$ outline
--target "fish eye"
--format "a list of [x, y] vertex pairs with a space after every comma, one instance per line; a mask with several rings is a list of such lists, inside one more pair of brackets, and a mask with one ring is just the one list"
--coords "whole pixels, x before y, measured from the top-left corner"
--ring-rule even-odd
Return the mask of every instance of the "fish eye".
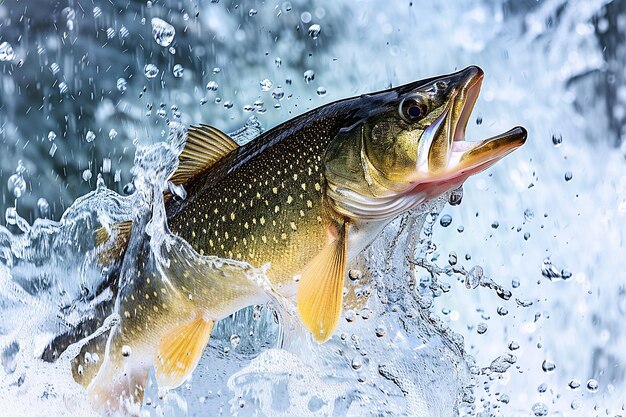
[[440, 90], [442, 90], [446, 88], [448, 84], [444, 81], [438, 81], [435, 83], [435, 87]]
[[415, 96], [404, 98], [400, 104], [400, 114], [403, 119], [408, 122], [415, 122], [419, 120], [425, 116], [427, 112], [427, 106], [420, 98]]

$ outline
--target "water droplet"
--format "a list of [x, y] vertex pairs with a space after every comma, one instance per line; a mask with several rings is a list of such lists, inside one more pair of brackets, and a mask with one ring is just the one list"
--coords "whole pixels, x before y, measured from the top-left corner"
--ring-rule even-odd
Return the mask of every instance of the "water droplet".
[[320, 86], [320, 87], [317, 88], [317, 94], [320, 96], [325, 96], [327, 92], [326, 88]]
[[115, 129], [111, 129], [109, 132], [109, 139], [111, 140], [115, 139], [118, 133]]
[[55, 140], [57, 136], [55, 132], [51, 131], [50, 131], [47, 136], [48, 140], [52, 142], [53, 141]]
[[580, 387], [580, 381], [579, 381], [575, 379], [571, 379], [568, 384], [569, 388], [574, 390]]
[[11, 45], [7, 42], [4, 42], [0, 43], [0, 61], [12, 61], [16, 57], [13, 49]]
[[116, 83], [118, 91], [122, 92], [126, 91], [127, 87], [127, 82], [125, 78], [118, 78]]
[[179, 200], [183, 200], [187, 197], [187, 193], [182, 184], [176, 184], [172, 183], [174, 182], [168, 181], [168, 186], [169, 190], [174, 197]]
[[50, 208], [49, 204], [45, 198], [39, 198], [37, 202], [37, 206], [41, 217], [44, 218], [48, 217], [50, 209]]
[[348, 322], [354, 322], [356, 319], [356, 313], [352, 310], [347, 310], [345, 314], [345, 320]]
[[449, 196], [449, 204], [452, 206], [456, 206], [460, 204], [461, 204], [463, 197], [463, 189], [464, 188], [460, 187], [451, 192]]
[[587, 388], [590, 392], [594, 393], [597, 392], [599, 388], [599, 384], [597, 380], [593, 379], [589, 379], [587, 383]]
[[11, 191], [16, 198], [20, 198], [24, 193], [26, 189], [26, 183], [23, 177], [19, 172], [10, 176], [7, 183], [9, 191]]
[[362, 278], [362, 272], [359, 270], [355, 269], [351, 269], [348, 274], [351, 281], [356, 281]]
[[315, 77], [315, 74], [313, 70], [306, 70], [304, 73], [303, 78], [304, 76], [304, 80], [307, 84], [313, 81]]
[[561, 278], [561, 275], [558, 269], [554, 266], [549, 258], [547, 258], [543, 260], [541, 268], [542, 275], [552, 281]]
[[560, 134], [553, 134], [552, 137], [552, 142], [555, 147], [557, 147], [561, 145], [562, 141], [562, 135]]
[[132, 350], [130, 346], [128, 345], [123, 345], [122, 348], [121, 352], [123, 357], [128, 357], [132, 354]]
[[543, 361], [542, 366], [543, 371], [549, 374], [553, 373], [554, 372], [556, 368], [556, 364], [550, 360], [547, 359]]
[[230, 338], [230, 342], [232, 347], [235, 348], [240, 344], [241, 339], [239, 335], [235, 334], [232, 334]]
[[93, 131], [89, 130], [86, 134], [85, 139], [88, 142], [92, 142], [94, 141], [96, 137]]
[[260, 86], [262, 91], [269, 91], [272, 87], [273, 84], [272, 83], [268, 78], [264, 79], [260, 82]]
[[7, 224], [12, 225], [16, 225], [17, 223], [17, 213], [15, 208], [13, 207], [8, 207], [5, 212], [5, 219]]
[[175, 35], [175, 29], [172, 25], [165, 21], [156, 17], [151, 19], [153, 37], [159, 46], [168, 47], [172, 43]]
[[573, 177], [573, 175], [571, 171], [567, 171], [564, 176], [564, 178], [566, 181], [570, 181]]
[[448, 214], [446, 214], [441, 217], [440, 222], [441, 226], [446, 227], [448, 227], [452, 222], [452, 216]]
[[548, 408], [546, 404], [539, 402], [537, 403], [536, 403], [532, 406], [532, 410], [535, 416], [540, 417], [547, 416], [548, 414]]
[[217, 82], [213, 81], [209, 81], [206, 86], [206, 89], [210, 91], [215, 91], [217, 90], [219, 86]]
[[454, 252], [450, 252], [449, 256], [448, 261], [451, 266], [456, 265], [458, 261], [458, 258], [456, 252], [452, 251]]
[[473, 289], [477, 288], [484, 274], [481, 266], [477, 265], [473, 267], [468, 272], [466, 276], [465, 283], [466, 288]]
[[50, 65], [50, 69], [53, 75], [56, 75], [60, 70], [60, 66], [55, 62], [54, 62]]
[[317, 39], [321, 31], [321, 26], [318, 24], [313, 24], [309, 27], [308, 31], [308, 35], [313, 39]]
[[274, 99], [277, 100], [282, 100], [284, 97], [284, 93], [283, 89], [279, 86], [277, 86], [272, 92], [271, 94]]
[[179, 78], [183, 76], [184, 69], [182, 65], [180, 64], [175, 64], [172, 71], [173, 75], [175, 78]]
[[158, 75], [159, 71], [159, 69], [153, 64], [146, 64], [144, 68], [144, 73], [146, 77], [146, 78], [150, 79], [154, 78]]
[[352, 359], [351, 364], [352, 368], [355, 370], [359, 370], [363, 365], [362, 359], [360, 357], [356, 357]]

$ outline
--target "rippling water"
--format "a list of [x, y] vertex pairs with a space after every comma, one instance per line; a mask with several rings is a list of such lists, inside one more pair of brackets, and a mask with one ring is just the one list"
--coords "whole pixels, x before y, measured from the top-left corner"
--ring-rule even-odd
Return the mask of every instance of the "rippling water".
[[[219, 323], [197, 370], [186, 385], [163, 396], [150, 384], [142, 412], [152, 415], [418, 415], [422, 416], [625, 415], [626, 283], [623, 264], [626, 223], [626, 165], [622, 140], [626, 107], [625, 72], [626, 2], [602, 0], [407, 2], [275, 2], [221, 2], [63, 2], [51, 5], [6, 1], [0, 5], [0, 144], [1, 209], [6, 221], [0, 228], [0, 405], [7, 415], [91, 415], [84, 391], [72, 378], [70, 363], [86, 340], [71, 345], [57, 360], [45, 348], [51, 340], [112, 303], [115, 297], [96, 261], [91, 234], [96, 227], [158, 210], [148, 191], [173, 169], [181, 126], [204, 121], [237, 133], [240, 143], [308, 109], [342, 98], [478, 64], [487, 72], [467, 137], [485, 138], [519, 123], [529, 130], [529, 141], [521, 150], [465, 184], [462, 205], [449, 206], [446, 197], [393, 224], [352, 266], [367, 272], [347, 285], [351, 302], [336, 336], [323, 346], [312, 343], [295, 327], [288, 303], [277, 302], [244, 310]], [[117, 319], [113, 315], [96, 331], [105, 332]]]

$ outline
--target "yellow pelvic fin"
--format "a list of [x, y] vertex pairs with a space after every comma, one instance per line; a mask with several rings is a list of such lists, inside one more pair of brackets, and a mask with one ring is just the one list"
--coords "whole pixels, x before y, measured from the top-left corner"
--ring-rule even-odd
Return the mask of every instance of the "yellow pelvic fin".
[[[98, 228], [95, 233], [95, 243], [97, 247], [100, 247], [98, 254], [99, 263], [102, 265], [106, 265], [110, 264], [121, 256], [126, 251], [132, 229], [132, 221], [127, 221], [113, 224], [110, 233], [103, 227]], [[113, 239], [111, 242], [110, 239], [113, 235]]]
[[228, 154], [239, 147], [237, 143], [227, 135], [219, 130], [209, 125], [202, 124], [198, 126], [190, 126], [187, 132], [187, 139], [183, 150], [179, 157], [179, 165], [177, 169], [170, 179], [175, 184], [184, 184], [192, 177], [204, 171]]
[[160, 388], [172, 389], [180, 386], [196, 367], [202, 355], [204, 349], [209, 340], [214, 324], [213, 320], [207, 320], [199, 313], [197, 317], [187, 322], [174, 327], [167, 331], [161, 338], [155, 360], [155, 372], [157, 381]]
[[308, 263], [302, 272], [297, 295], [297, 307], [301, 320], [317, 341], [324, 342], [330, 338], [338, 324], [342, 308], [343, 286], [346, 266], [347, 246], [347, 224], [342, 224], [340, 228], [337, 238], [326, 246], [315, 258]]

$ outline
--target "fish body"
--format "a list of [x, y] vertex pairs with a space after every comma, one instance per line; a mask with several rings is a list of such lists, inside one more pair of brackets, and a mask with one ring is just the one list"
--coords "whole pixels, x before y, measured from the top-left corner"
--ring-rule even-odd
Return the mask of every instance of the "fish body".
[[[469, 176], [483, 170], [526, 142], [526, 131], [521, 127], [480, 142], [465, 142], [465, 129], [483, 80], [483, 71], [473, 66], [462, 71], [328, 104], [283, 123], [242, 147], [215, 128], [204, 125], [190, 128], [179, 166], [170, 181], [185, 188], [187, 197], [181, 200], [168, 195], [166, 204], [167, 222], [174, 240], [155, 256], [143, 236], [131, 236], [131, 247], [141, 248], [124, 254], [129, 283], [120, 290], [117, 307], [121, 323], [108, 339], [106, 360], [93, 380], [84, 380], [97, 407], [118, 410], [120, 395], [140, 401], [150, 367], [154, 364], [159, 387], [172, 388], [181, 384], [197, 364], [215, 322], [244, 307], [267, 299], [267, 290], [250, 278], [250, 267], [266, 267], [271, 290], [296, 301], [302, 323], [320, 343], [331, 337], [341, 314], [343, 286], [347, 263], [369, 245], [389, 222], [414, 207], [460, 186]], [[123, 358], [124, 347], [132, 347], [133, 361]], [[168, 260], [162, 266], [155, 261], [159, 258]]]

